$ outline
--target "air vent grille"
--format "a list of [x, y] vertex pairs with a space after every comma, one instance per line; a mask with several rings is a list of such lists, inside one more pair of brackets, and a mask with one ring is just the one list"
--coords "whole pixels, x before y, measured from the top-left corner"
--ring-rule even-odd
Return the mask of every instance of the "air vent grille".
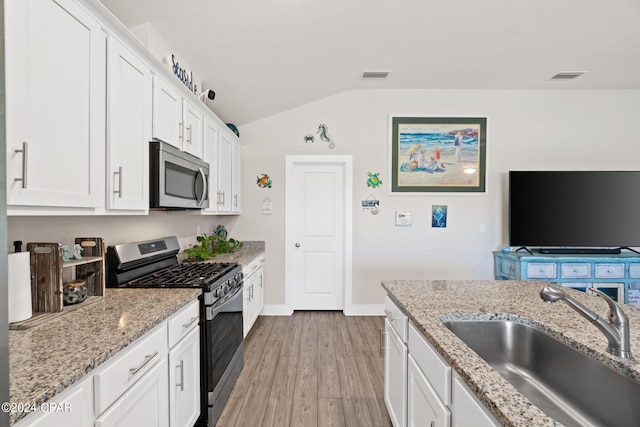
[[551, 80], [569, 80], [574, 79], [586, 73], [586, 72], [582, 71], [580, 72], [561, 72], [551, 77]]
[[361, 77], [363, 79], [387, 79], [388, 75], [389, 75], [390, 71], [363, 71]]

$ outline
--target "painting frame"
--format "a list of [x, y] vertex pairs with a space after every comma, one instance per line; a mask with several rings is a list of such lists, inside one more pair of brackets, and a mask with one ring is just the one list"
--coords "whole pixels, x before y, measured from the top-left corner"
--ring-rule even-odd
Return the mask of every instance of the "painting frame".
[[435, 116], [389, 115], [389, 175], [392, 181], [388, 191], [392, 195], [428, 195], [428, 193], [448, 193], [456, 195], [487, 195], [487, 133], [488, 117], [483, 115], [473, 116]]

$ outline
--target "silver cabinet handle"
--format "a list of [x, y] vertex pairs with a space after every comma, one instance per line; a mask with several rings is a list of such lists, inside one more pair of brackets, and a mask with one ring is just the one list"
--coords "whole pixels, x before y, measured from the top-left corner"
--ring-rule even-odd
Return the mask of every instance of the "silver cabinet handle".
[[182, 122], [179, 122], [179, 134], [178, 136], [180, 141], [184, 140], [184, 134], [183, 136], [184, 130], [184, 121], [180, 121]]
[[180, 391], [184, 391], [184, 360], [181, 360], [179, 365], [178, 365], [175, 367], [180, 369], [180, 381], [179, 385], [177, 382], [176, 387], [180, 386]]
[[224, 206], [225, 202], [225, 193], [226, 192], [222, 191], [220, 193], [221, 198], [221, 202], [219, 202], [219, 206], [220, 205]]
[[187, 142], [190, 146], [192, 143], [192, 125], [188, 125], [190, 126], [187, 126], [187, 134], [188, 134], [187, 138]]
[[114, 175], [118, 175], [118, 189], [113, 191], [115, 193], [113, 194], [118, 194], [118, 198], [122, 198], [122, 167], [119, 167], [117, 172], [114, 172]]
[[130, 369], [130, 377], [134, 376], [142, 369], [153, 359], [158, 355], [158, 351], [155, 351], [153, 354], [145, 356], [144, 360], [138, 367]]
[[263, 276], [262, 273], [259, 277], [260, 280], [259, 285], [262, 289], [263, 285]]
[[194, 316], [186, 323], [182, 325], [183, 330], [186, 329], [188, 329], [193, 323], [199, 319], [199, 316]]
[[23, 157], [22, 158], [22, 177], [13, 179], [17, 182], [22, 182], [21, 188], [26, 189], [27, 187], [27, 181], [28, 159], [28, 144], [25, 140], [22, 143], [22, 149], [15, 149], [14, 152], [17, 153], [22, 153]]
[[385, 339], [386, 333], [384, 330], [380, 330], [380, 354], [384, 354], [384, 352], [386, 348], [385, 343]]
[[234, 207], [238, 207], [238, 194], [235, 194], [234, 197]]

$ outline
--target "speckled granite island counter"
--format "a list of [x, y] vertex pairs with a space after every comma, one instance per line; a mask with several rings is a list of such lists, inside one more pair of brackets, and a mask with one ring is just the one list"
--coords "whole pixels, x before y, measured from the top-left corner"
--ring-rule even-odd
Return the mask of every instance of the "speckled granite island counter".
[[[56, 318], [50, 322], [30, 329], [9, 331], [10, 399], [12, 403], [33, 404], [37, 407], [75, 382], [142, 336], [189, 302], [195, 300], [200, 293], [201, 289], [113, 289], [107, 288], [105, 298]], [[9, 418], [12, 424], [28, 414], [12, 412]]]
[[[462, 378], [500, 423], [506, 426], [554, 426], [561, 425], [534, 405], [440, 322], [444, 318], [476, 319], [489, 320], [511, 318], [519, 318], [543, 331], [640, 382], [640, 363], [634, 360], [618, 358], [606, 352], [607, 340], [601, 332], [565, 304], [559, 303], [548, 305], [540, 299], [539, 292], [547, 283], [530, 281], [425, 281], [398, 280], [382, 282], [382, 286], [442, 356]], [[629, 318], [631, 329], [631, 352], [636, 358], [640, 356], [640, 309], [625, 305], [624, 310]], [[605, 315], [609, 312], [607, 305], [602, 299], [573, 290], [566, 290], [574, 298], [596, 312]]]

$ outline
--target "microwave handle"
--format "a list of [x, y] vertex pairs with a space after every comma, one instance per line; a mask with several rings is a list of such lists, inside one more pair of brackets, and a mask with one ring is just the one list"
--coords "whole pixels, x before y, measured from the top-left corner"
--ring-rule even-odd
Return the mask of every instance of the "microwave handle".
[[202, 205], [205, 199], [208, 189], [208, 185], [207, 181], [206, 176], [203, 169], [202, 168], [198, 168], [198, 174], [202, 176], [203, 184], [203, 189], [201, 197], [197, 200], [198, 205]]

